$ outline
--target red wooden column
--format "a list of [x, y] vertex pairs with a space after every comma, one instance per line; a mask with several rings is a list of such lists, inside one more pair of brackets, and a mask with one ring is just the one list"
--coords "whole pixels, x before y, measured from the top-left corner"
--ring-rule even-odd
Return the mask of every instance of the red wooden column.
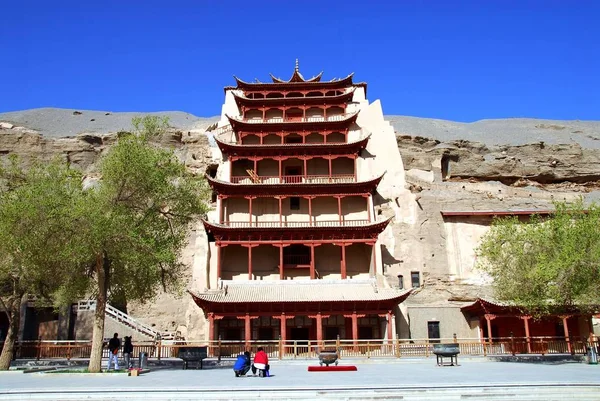
[[[283, 183], [282, 174], [282, 161], [283, 161], [281, 157], [277, 157], [274, 159], [278, 160], [278, 168], [279, 182], [280, 184]], [[283, 142], [283, 135], [282, 137], [282, 144]]]
[[284, 278], [284, 270], [283, 251], [283, 245], [282, 245], [280, 246], [279, 247], [279, 264], [280, 280], [283, 280]]
[[339, 223], [341, 226], [342, 222], [342, 209], [341, 202], [342, 196], [334, 196], [338, 201], [338, 215]]
[[[304, 179], [306, 182], [307, 178], [307, 162], [308, 158], [306, 157], [301, 157], [301, 158], [303, 161], [303, 173]], [[305, 140], [305, 136], [303, 136], [303, 141]]]
[[530, 336], [529, 325], [529, 321], [531, 318], [531, 316], [520, 316], [520, 317], [524, 322], [525, 333], [527, 345], [527, 349], [528, 353], [532, 353], [531, 348]]
[[341, 277], [342, 279], [346, 279], [347, 274], [346, 265], [346, 254], [345, 247], [346, 249], [346, 244], [342, 243], [340, 244], [341, 250]]
[[214, 341], [215, 335], [215, 324], [214, 313], [210, 312], [209, 314], [208, 312], [209, 330], [209, 343], [211, 343]]
[[321, 312], [318, 312], [316, 316], [316, 321], [317, 341], [320, 347], [322, 344], [323, 339], [322, 324], [322, 317]]
[[224, 207], [223, 202], [224, 198], [223, 195], [219, 195], [217, 196], [218, 202], [218, 220], [220, 224], [223, 224], [223, 209]]
[[252, 248], [259, 246], [259, 244], [242, 244], [243, 247], [247, 247], [248, 249], [248, 279], [250, 280], [254, 279], [252, 277]]
[[217, 251], [217, 283], [219, 278], [221, 278], [222, 262], [222, 253], [221, 249], [222, 245], [218, 243], [216, 243]]
[[252, 208], [253, 204], [252, 200], [256, 198], [256, 196], [245, 196], [246, 200], [247, 198], [249, 202], [249, 213], [248, 211], [249, 217], [249, 221], [251, 227], [252, 224], [253, 211]]
[[310, 279], [315, 279], [315, 247], [321, 245], [319, 244], [310, 244], [311, 259], [310, 262]]
[[366, 202], [366, 206], [368, 214], [368, 223], [371, 223], [371, 200], [370, 202], [371, 196], [372, 195], [366, 194], [361, 195], [365, 198]]
[[275, 196], [276, 199], [278, 199], [279, 211], [279, 219], [280, 227], [282, 227], [282, 202], [283, 196]]
[[572, 354], [573, 354], [573, 352], [570, 340], [568, 326], [568, 318], [572, 316], [566, 315], [564, 316], [560, 316], [561, 320], [562, 318], [564, 333], [565, 339], [567, 343], [568, 352]]
[[316, 197], [314, 196], [305, 196], [304, 198], [308, 200], [309, 216], [309, 225], [312, 226], [313, 224], [312, 205], [312, 200]]
[[375, 243], [371, 243], [372, 249], [372, 260], [371, 260], [373, 268], [372, 271], [371, 276], [376, 276], [377, 274], [377, 268], [376, 249], [376, 241]]
[[273, 244], [273, 246], [275, 246], [279, 248], [279, 270], [280, 280], [284, 280], [284, 267], [283, 252], [283, 248], [284, 248], [290, 245], [288, 244]]
[[281, 315], [272, 316], [272, 318], [276, 319], [280, 319], [280, 330], [281, 344], [282, 346], [280, 350], [280, 359], [285, 353], [285, 347], [287, 339], [287, 326], [286, 322], [288, 319], [292, 319], [296, 316], [294, 315], [287, 315], [283, 312], [282, 311]]
[[353, 173], [354, 177], [354, 182], [357, 182], [357, 156], [355, 155], [353, 155], [354, 172]]
[[358, 315], [354, 311], [351, 316], [352, 322], [352, 333], [353, 343], [356, 347], [358, 344]]
[[328, 166], [329, 178], [331, 181], [332, 175], [332, 157], [330, 156], [325, 157], [328, 159]]
[[244, 318], [245, 322], [244, 326], [245, 330], [245, 334], [246, 348], [247, 350], [249, 347], [249, 343], [251, 340], [251, 334], [252, 336], [251, 327], [251, 323], [250, 316], [247, 312]]
[[392, 331], [393, 331], [392, 327], [393, 318], [393, 314], [391, 310], [389, 310], [387, 314], [387, 335], [388, 341], [391, 341], [393, 339], [393, 335]]
[[488, 336], [488, 341], [491, 342], [492, 340], [492, 333], [491, 322], [494, 318], [495, 320], [495, 316], [490, 314], [485, 314], [484, 316], [486, 320], [487, 324]]

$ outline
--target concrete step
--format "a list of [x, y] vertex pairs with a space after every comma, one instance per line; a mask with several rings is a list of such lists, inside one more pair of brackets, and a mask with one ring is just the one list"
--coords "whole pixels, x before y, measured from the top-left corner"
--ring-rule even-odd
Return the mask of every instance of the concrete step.
[[[82, 399], [97, 400], [210, 400], [218, 401], [250, 399], [273, 400], [346, 400], [350, 401], [369, 400], [412, 400], [416, 401], [461, 400], [467, 399], [475, 401], [501, 400], [562, 401], [566, 399], [586, 401], [600, 401], [600, 385], [572, 384], [516, 385], [482, 386], [446, 386], [438, 388], [430, 387], [386, 387], [302, 388], [280, 389], [247, 389], [225, 390], [221, 388], [199, 388], [195, 389], [169, 388], [152, 388], [151, 392], [140, 389], [124, 388], [73, 390], [15, 390], [0, 394], [3, 400], [56, 400], [78, 400]], [[269, 380], [260, 378], [252, 378], [256, 380]]]

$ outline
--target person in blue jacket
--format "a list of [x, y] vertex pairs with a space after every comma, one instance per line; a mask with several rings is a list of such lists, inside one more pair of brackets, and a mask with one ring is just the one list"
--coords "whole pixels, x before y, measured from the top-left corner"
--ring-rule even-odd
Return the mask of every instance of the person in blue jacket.
[[243, 354], [238, 356], [233, 368], [236, 377], [243, 376], [250, 370], [251, 366], [251, 353], [247, 351]]

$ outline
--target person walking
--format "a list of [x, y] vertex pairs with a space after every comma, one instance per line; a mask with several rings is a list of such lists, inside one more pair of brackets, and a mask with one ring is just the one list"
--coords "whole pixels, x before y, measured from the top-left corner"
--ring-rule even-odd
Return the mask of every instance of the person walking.
[[124, 339], [123, 351], [123, 355], [125, 364], [128, 370], [133, 368], [133, 362], [132, 355], [133, 351], [132, 338], [131, 336], [126, 336]]
[[119, 370], [118, 359], [118, 353], [121, 346], [121, 343], [118, 337], [118, 333], [114, 333], [114, 337], [110, 339], [108, 346], [109, 352], [109, 359], [108, 364], [107, 371], [110, 370], [111, 363], [114, 361], [114, 370]]

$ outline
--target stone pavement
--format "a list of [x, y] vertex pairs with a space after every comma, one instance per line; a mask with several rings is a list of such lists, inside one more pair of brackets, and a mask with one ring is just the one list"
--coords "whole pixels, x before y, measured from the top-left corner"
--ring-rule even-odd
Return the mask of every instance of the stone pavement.
[[356, 364], [358, 372], [307, 372], [308, 361], [273, 361], [270, 378], [249, 377], [235, 378], [230, 367], [211, 367], [200, 370], [156, 369], [139, 377], [129, 377], [125, 374], [76, 374], [0, 372], [0, 400], [66, 400], [83, 399], [116, 400], [120, 399], [171, 400], [208, 399], [212, 400], [245, 399], [343, 399], [350, 400], [383, 399], [425, 400], [432, 399], [458, 399], [466, 397], [472, 400], [504, 399], [561, 400], [567, 399], [600, 400], [600, 366], [569, 362], [563, 363], [519, 363], [464, 360], [459, 367], [436, 367], [434, 359], [394, 361], [369, 361], [344, 359], [340, 364]]

